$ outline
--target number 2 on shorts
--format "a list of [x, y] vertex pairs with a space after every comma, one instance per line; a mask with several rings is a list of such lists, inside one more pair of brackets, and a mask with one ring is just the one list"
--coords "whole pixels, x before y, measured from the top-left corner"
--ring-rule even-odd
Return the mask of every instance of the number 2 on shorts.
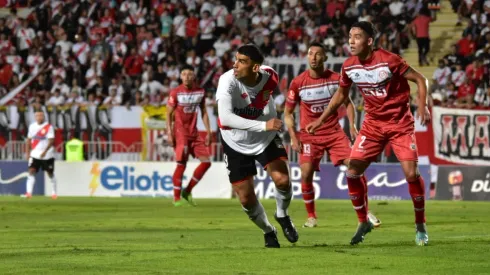
[[363, 143], [365, 142], [366, 138], [367, 137], [363, 135], [362, 137], [361, 135], [361, 141], [358, 146], [358, 148], [364, 149], [363, 148]]

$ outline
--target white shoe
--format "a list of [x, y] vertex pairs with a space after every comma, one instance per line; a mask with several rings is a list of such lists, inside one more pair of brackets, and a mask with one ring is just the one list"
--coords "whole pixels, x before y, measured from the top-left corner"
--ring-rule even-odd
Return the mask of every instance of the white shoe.
[[303, 228], [309, 227], [310, 228], [317, 227], [317, 219], [312, 217], [309, 217], [303, 226]]
[[375, 226], [373, 227], [379, 227], [382, 223], [372, 212], [368, 212], [368, 218], [370, 222]]

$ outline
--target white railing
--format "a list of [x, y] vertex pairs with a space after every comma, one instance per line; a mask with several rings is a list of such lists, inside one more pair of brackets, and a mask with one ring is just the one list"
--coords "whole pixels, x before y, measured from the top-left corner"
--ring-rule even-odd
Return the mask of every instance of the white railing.
[[[174, 152], [171, 146], [159, 144], [149, 144], [146, 149], [152, 150], [151, 154], [147, 153], [143, 158], [144, 144], [141, 142], [134, 143], [129, 146], [117, 141], [97, 141], [95, 142], [84, 142], [84, 152], [87, 160], [125, 161], [133, 162], [142, 161], [159, 161], [163, 162], [170, 161], [174, 161]], [[26, 160], [25, 141], [9, 141], [4, 146], [0, 146], [0, 160]], [[211, 161], [223, 161], [223, 149], [221, 143], [214, 143], [210, 145]], [[290, 162], [299, 162], [299, 154], [293, 150], [289, 143], [285, 143], [285, 149], [287, 150]], [[64, 159], [63, 154], [65, 144], [63, 143], [55, 147], [55, 158], [60, 160]], [[321, 163], [328, 163], [330, 158], [326, 155], [322, 158]], [[381, 157], [381, 162], [386, 162], [385, 158]], [[195, 161], [191, 159], [190, 161]]]

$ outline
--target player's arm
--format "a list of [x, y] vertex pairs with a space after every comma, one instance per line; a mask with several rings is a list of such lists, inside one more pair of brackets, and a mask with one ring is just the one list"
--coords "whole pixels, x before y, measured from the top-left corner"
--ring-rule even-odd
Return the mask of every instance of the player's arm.
[[29, 160], [31, 151], [31, 139], [29, 136], [26, 140], [26, 159]]
[[291, 139], [291, 144], [294, 151], [301, 152], [302, 147], [298, 140], [296, 133], [296, 125], [295, 121], [294, 112], [296, 106], [299, 99], [297, 86], [294, 80], [291, 82], [290, 89], [286, 101], [284, 112], [284, 121], [286, 125]]
[[173, 131], [174, 117], [175, 108], [177, 104], [177, 99], [175, 91], [171, 91], [170, 93], [168, 102], [166, 110], [167, 110], [166, 117], [167, 130], [168, 142], [170, 146], [174, 146], [174, 135]]
[[48, 144], [44, 151], [42, 152], [41, 157], [44, 158], [44, 157], [49, 150], [54, 146], [54, 136], [55, 138], [54, 130], [52, 125], [50, 125], [49, 129], [47, 134]]
[[205, 103], [205, 100], [204, 97], [200, 105], [201, 110], [201, 114], [202, 120], [206, 130], [207, 134], [205, 142], [206, 145], [209, 145], [211, 141], [212, 134], [210, 125], [209, 116]]
[[233, 113], [232, 99], [232, 95], [234, 87], [232, 87], [228, 80], [223, 77], [220, 77], [217, 92], [217, 96], [218, 114], [219, 120], [221, 127], [225, 127], [255, 132], [272, 131], [279, 131], [282, 126], [282, 121], [276, 118], [271, 119], [267, 122], [248, 119], [243, 118]]
[[349, 122], [349, 127], [352, 140], [353, 139], [355, 139], [357, 135], [356, 119], [356, 115], [355, 108], [354, 104], [351, 99], [349, 95], [343, 104], [347, 107], [346, 108], [347, 115]]
[[429, 99], [427, 91], [428, 89], [428, 82], [427, 78], [417, 71], [411, 67], [407, 67], [409, 68], [404, 72], [403, 76], [408, 80], [413, 82], [417, 84], [418, 102], [417, 117], [420, 117], [422, 125], [426, 125], [430, 120], [430, 114], [427, 107]]

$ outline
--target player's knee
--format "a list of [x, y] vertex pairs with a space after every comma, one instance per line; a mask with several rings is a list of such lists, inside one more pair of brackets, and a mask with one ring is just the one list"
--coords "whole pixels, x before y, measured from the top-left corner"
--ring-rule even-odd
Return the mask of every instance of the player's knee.
[[36, 170], [34, 169], [28, 169], [28, 172], [30, 176], [34, 176], [36, 174]]
[[362, 161], [356, 159], [352, 159], [349, 161], [349, 165], [347, 171], [349, 174], [356, 175], [360, 175], [363, 173], [364, 173], [365, 168], [365, 163]]
[[407, 182], [412, 182], [416, 181], [419, 176], [419, 175], [416, 169], [412, 170], [407, 172], [405, 172], [405, 175]]
[[273, 179], [276, 187], [281, 190], [286, 190], [288, 189], [290, 185], [290, 181], [289, 176], [288, 174], [278, 174], [280, 175], [275, 175]]
[[256, 196], [254, 192], [248, 192], [246, 193], [238, 194], [241, 205], [247, 209], [254, 206], [257, 202], [257, 200]]
[[312, 182], [313, 178], [313, 176], [314, 172], [312, 168], [305, 168], [301, 170], [301, 178], [302, 182]]

